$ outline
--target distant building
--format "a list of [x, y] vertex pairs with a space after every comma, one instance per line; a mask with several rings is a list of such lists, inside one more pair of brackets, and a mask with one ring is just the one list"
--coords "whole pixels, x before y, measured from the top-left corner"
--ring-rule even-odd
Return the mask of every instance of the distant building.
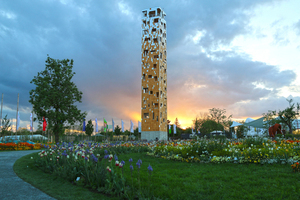
[[142, 36], [141, 61], [142, 74], [141, 81], [142, 91], [141, 114], [141, 122], [142, 126], [141, 139], [154, 140], [157, 138], [160, 140], [167, 140], [167, 51], [166, 44], [167, 46], [165, 13], [160, 7], [147, 9], [142, 11], [143, 15], [142, 20]]

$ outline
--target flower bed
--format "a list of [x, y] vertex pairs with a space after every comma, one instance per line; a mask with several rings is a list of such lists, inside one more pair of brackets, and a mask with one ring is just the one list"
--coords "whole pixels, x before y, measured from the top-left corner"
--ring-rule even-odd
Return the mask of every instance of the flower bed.
[[9, 150], [7, 151], [16, 150], [26, 150], [41, 149], [42, 147], [43, 146], [39, 143], [31, 144], [27, 142], [23, 142], [15, 143], [9, 142], [11, 143], [0, 143], [0, 151], [5, 151]]
[[267, 138], [253, 138], [238, 140], [235, 141], [226, 139], [214, 140], [207, 140], [203, 138], [198, 140], [183, 140], [149, 145], [150, 151], [147, 155], [150, 155], [167, 159], [185, 162], [200, 162], [207, 163], [205, 162], [220, 163], [226, 162], [241, 163], [258, 163], [262, 164], [269, 163], [269, 164], [276, 163], [286, 164], [287, 163], [292, 164], [300, 160], [300, 140], [286, 140], [280, 139], [273, 141]]
[[[131, 178], [133, 181], [132, 173], [133, 169], [132, 162], [134, 161], [129, 159], [128, 164], [123, 160], [119, 161], [117, 155], [121, 154], [139, 152], [144, 152], [148, 151], [148, 143], [80, 143], [78, 144], [66, 143], [54, 145], [51, 147], [45, 146], [47, 149], [40, 152], [34, 157], [36, 165], [44, 171], [63, 178], [73, 183], [74, 184], [84, 186], [98, 191], [116, 195], [131, 199], [140, 191], [134, 185], [124, 178], [123, 173], [127, 167], [126, 171], [131, 172]], [[138, 176], [134, 178], [139, 182], [140, 168], [145, 167], [141, 165], [143, 161], [139, 160], [136, 164], [136, 168], [138, 171]], [[152, 171], [152, 167], [149, 164], [148, 169], [150, 175]]]

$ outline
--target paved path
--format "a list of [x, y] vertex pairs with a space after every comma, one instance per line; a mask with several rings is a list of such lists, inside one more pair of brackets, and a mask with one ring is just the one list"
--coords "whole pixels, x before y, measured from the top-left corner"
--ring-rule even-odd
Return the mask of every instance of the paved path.
[[37, 152], [41, 150], [29, 150], [25, 151], [1, 151], [0, 154], [0, 200], [17, 200], [28, 199], [32, 200], [37, 199], [37, 200], [41, 199], [46, 200], [54, 200], [54, 199], [28, 183], [24, 181], [17, 176], [13, 170], [13, 166], [16, 160], [26, 155]]

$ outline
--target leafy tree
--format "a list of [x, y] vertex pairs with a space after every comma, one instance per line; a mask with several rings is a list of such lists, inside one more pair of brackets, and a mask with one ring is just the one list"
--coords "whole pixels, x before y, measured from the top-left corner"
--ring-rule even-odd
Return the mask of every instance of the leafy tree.
[[[276, 111], [269, 110], [267, 113], [263, 113], [264, 121], [265, 122], [264, 125], [263, 125], [266, 130], [266, 133], [268, 133], [268, 131], [269, 127], [270, 127], [276, 124], [276, 123], [281, 124], [282, 122], [277, 116], [277, 115]], [[286, 125], [285, 125], [281, 128], [285, 129]]]
[[209, 109], [209, 119], [210, 119], [218, 123], [219, 124], [220, 124], [224, 127], [230, 127], [232, 115], [231, 115], [227, 117], [225, 114], [226, 114], [226, 110], [225, 109], [213, 108], [211, 109]]
[[117, 125], [114, 129], [115, 135], [121, 135], [121, 128]]
[[1, 125], [2, 123], [1, 133], [1, 137], [2, 137], [9, 134], [11, 129], [11, 123], [10, 119], [7, 119], [7, 115], [5, 115], [5, 116], [2, 120]]
[[187, 129], [183, 132], [190, 134], [192, 133], [192, 129], [189, 127], [190, 128], [185, 128]]
[[123, 135], [130, 135], [132, 133], [128, 130], [125, 130], [123, 133]]
[[294, 101], [291, 99], [287, 99], [288, 103], [289, 101], [289, 106], [285, 109], [281, 111], [279, 109], [278, 113], [275, 109], [275, 111], [267, 111], [269, 112], [265, 114], [265, 112], [263, 115], [265, 120], [268, 127], [265, 128], [267, 128], [274, 125], [276, 123], [280, 123], [284, 126], [288, 127], [289, 131], [289, 134], [292, 134], [295, 127], [293, 127], [293, 121], [296, 120], [299, 115], [300, 105], [299, 103], [295, 104], [296, 103], [291, 103]]
[[289, 130], [289, 133], [292, 134], [294, 129], [293, 124], [292, 124], [294, 120], [296, 120], [298, 115], [299, 115], [300, 106], [298, 102], [295, 106], [295, 103], [292, 103], [293, 100], [291, 99], [287, 99], [287, 100], [289, 103], [289, 107], [288, 107], [284, 110], [280, 111], [279, 109], [278, 115], [281, 120], [284, 124], [288, 126]]
[[134, 132], [133, 135], [135, 135], [137, 137], [139, 135], [138, 126], [135, 130], [134, 128]]
[[197, 118], [194, 120], [193, 121], [195, 132], [199, 132], [198, 131], [200, 128], [201, 123], [201, 119], [197, 119]]
[[223, 131], [224, 129], [223, 125], [220, 124], [213, 120], [209, 119], [208, 119], [203, 122], [201, 127], [200, 130], [201, 133], [209, 133], [213, 131], [219, 131], [217, 130]]
[[[244, 138], [244, 137], [246, 133], [249, 129], [247, 126], [241, 125], [242, 126], [238, 126], [236, 130], [237, 136], [237, 138]], [[240, 123], [244, 124], [244, 120], [243, 122]]]
[[92, 135], [94, 128], [93, 127], [92, 120], [89, 120], [86, 126], [86, 130], [85, 130], [87, 135], [90, 136]]
[[75, 74], [72, 70], [73, 66], [73, 60], [66, 59], [62, 60], [54, 59], [48, 56], [46, 62], [44, 71], [40, 72], [34, 77], [30, 83], [36, 84], [36, 88], [31, 90], [29, 93], [30, 94], [30, 98], [29, 102], [33, 105], [33, 109], [36, 114], [39, 121], [42, 122], [44, 116], [47, 120], [47, 123], [51, 125], [53, 132], [55, 136], [55, 142], [59, 142], [59, 138], [60, 134], [63, 134], [64, 128], [63, 124], [67, 123], [73, 126], [75, 122], [80, 121], [86, 116], [86, 113], [82, 113], [75, 104], [77, 102], [81, 102], [82, 96], [82, 92], [79, 91], [77, 87], [72, 81], [72, 79]]

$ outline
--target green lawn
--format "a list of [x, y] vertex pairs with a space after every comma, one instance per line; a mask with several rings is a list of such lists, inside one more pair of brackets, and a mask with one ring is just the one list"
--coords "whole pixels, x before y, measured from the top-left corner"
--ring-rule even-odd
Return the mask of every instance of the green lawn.
[[16, 174], [22, 179], [37, 188], [51, 196], [57, 199], [62, 200], [71, 200], [69, 199], [78, 200], [83, 200], [90, 199], [88, 200], [99, 199], [118, 199], [116, 198], [111, 198], [108, 196], [93, 192], [86, 188], [77, 186], [63, 179], [58, 177], [54, 177], [50, 174], [47, 174], [35, 167], [34, 161], [30, 158], [38, 153], [34, 153], [25, 156], [17, 160], [14, 165], [13, 168]]
[[[183, 163], [146, 156], [145, 153], [131, 153], [129, 154], [118, 155], [119, 161], [123, 160], [126, 162], [124, 168], [124, 174], [128, 183], [131, 184], [131, 174], [129, 168], [129, 158], [133, 158], [133, 183], [137, 189], [138, 187], [136, 163], [138, 159], [142, 160], [140, 175], [141, 177], [141, 187], [143, 191], [156, 197], [163, 199], [299, 199], [300, 189], [300, 174], [292, 172], [290, 165], [278, 165], [232, 164], [233, 163], [217, 164]], [[28, 155], [16, 161], [14, 169], [18, 176], [55, 198], [60, 199], [113, 199], [110, 197], [92, 192], [85, 188], [74, 185], [62, 179], [53, 177], [49, 174], [45, 174], [34, 166], [34, 161], [29, 158], [33, 155]], [[149, 188], [149, 177], [147, 169], [149, 163], [153, 168], [151, 185]]]

